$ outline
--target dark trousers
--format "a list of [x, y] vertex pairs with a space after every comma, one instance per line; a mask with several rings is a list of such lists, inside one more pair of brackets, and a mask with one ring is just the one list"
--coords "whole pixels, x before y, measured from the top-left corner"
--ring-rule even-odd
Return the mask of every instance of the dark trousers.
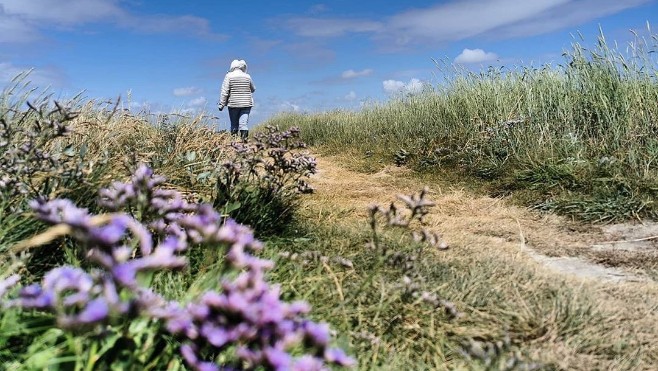
[[229, 116], [230, 120], [232, 134], [238, 134], [238, 131], [247, 131], [248, 127], [249, 115], [252, 107], [228, 107]]

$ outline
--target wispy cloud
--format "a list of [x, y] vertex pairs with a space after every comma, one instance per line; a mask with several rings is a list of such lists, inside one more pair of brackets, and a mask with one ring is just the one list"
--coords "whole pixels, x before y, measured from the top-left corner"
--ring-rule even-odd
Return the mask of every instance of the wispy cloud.
[[477, 36], [483, 36], [497, 38], [506, 38], [536, 35], [575, 26], [602, 17], [645, 4], [654, 0], [537, 0], [522, 2], [515, 0], [450, 0], [433, 6], [408, 10], [378, 20], [345, 18], [302, 17], [289, 19], [285, 25], [297, 35], [307, 37], [337, 37], [357, 33], [367, 33], [388, 49], [413, 44], [437, 43], [461, 40]]
[[173, 95], [179, 97], [184, 96], [188, 96], [198, 94], [201, 92], [201, 89], [197, 87], [185, 87], [175, 88], [173, 91]]
[[468, 0], [464, 1], [454, 1], [423, 9], [416, 9], [397, 14], [389, 19], [387, 29], [397, 35], [404, 35], [404, 38], [396, 37], [398, 43], [404, 43], [429, 40], [446, 41], [464, 39], [498, 28], [513, 24], [525, 20], [535, 18], [552, 9], [569, 3], [571, 0], [538, 0], [523, 2], [515, 0]]
[[226, 36], [214, 33], [211, 28], [210, 23], [207, 19], [199, 17], [186, 15], [173, 17], [165, 15], [158, 15], [146, 17], [140, 17], [132, 15], [126, 15], [116, 20], [116, 24], [122, 27], [145, 33], [175, 33], [199, 36], [222, 40], [227, 38]]
[[31, 42], [39, 39], [40, 37], [39, 32], [20, 18], [17, 18], [5, 13], [0, 3], [0, 43], [22, 43]]
[[9, 62], [0, 62], [0, 83], [6, 84], [21, 74], [28, 73], [26, 80], [31, 82], [35, 86], [45, 88], [49, 86], [60, 86], [64, 84], [65, 78], [64, 74], [60, 71], [54, 68], [44, 67], [37, 68], [26, 66], [21, 66], [13, 64]]
[[341, 76], [344, 79], [352, 79], [360, 77], [368, 76], [372, 74], [373, 70], [368, 68], [360, 71], [356, 71], [352, 69], [347, 70], [342, 73]]
[[622, 11], [640, 6], [654, 0], [626, 0], [622, 1], [610, 0], [577, 0], [567, 2], [561, 6], [552, 8], [535, 17], [522, 20], [516, 23], [507, 25], [496, 30], [497, 37], [505, 38], [510, 37], [517, 37], [541, 34], [575, 26], [589, 21], [614, 14]]
[[282, 102], [279, 106], [279, 111], [284, 112], [288, 112], [292, 111], [293, 112], [297, 112], [301, 111], [301, 106], [292, 102], [288, 101], [284, 101], [286, 102]]
[[380, 31], [384, 25], [379, 22], [360, 19], [338, 19], [340, 18], [329, 19], [308, 17], [290, 18], [286, 23], [287, 27], [300, 36], [313, 37], [334, 37], [354, 33], [368, 33]]
[[319, 3], [321, 4], [316, 4], [310, 7], [308, 11], [309, 14], [317, 14], [325, 12], [328, 10], [328, 6], [325, 4]]
[[119, 27], [146, 33], [176, 33], [217, 38], [226, 37], [213, 33], [208, 20], [199, 17], [186, 15], [180, 16], [156, 15], [150, 16], [138, 16], [122, 8], [118, 0], [32, 0], [28, 1], [18, 0], [0, 0], [0, 42], [8, 42], [19, 43], [33, 41], [41, 37], [40, 29], [45, 26], [55, 26], [69, 28], [91, 23], [109, 23]]
[[499, 57], [494, 53], [490, 52], [486, 52], [481, 49], [471, 49], [465, 48], [454, 60], [455, 63], [464, 64], [470, 64], [487, 62], [492, 61], [497, 59]]
[[197, 98], [196, 98], [189, 101], [188, 104], [189, 107], [201, 107], [205, 105], [206, 105], [207, 101], [206, 97], [202, 96]]
[[[302, 68], [311, 69], [317, 67], [317, 65], [327, 64], [335, 59], [335, 51], [317, 43], [311, 42], [302, 42], [300, 43], [293, 43], [285, 46], [285, 50], [287, 51], [296, 57], [293, 62], [297, 64]], [[311, 66], [308, 62], [315, 63]]]
[[352, 101], [356, 99], [357, 98], [357, 94], [354, 91], [350, 91], [344, 98], [346, 99], [344, 100]]
[[28, 1], [16, 0], [0, 0], [0, 4], [6, 14], [15, 16], [27, 21], [48, 22], [63, 25], [71, 25], [97, 21], [111, 17], [116, 17], [125, 15], [124, 11], [118, 7], [116, 0], [69, 0], [65, 1], [57, 0], [32, 0]]

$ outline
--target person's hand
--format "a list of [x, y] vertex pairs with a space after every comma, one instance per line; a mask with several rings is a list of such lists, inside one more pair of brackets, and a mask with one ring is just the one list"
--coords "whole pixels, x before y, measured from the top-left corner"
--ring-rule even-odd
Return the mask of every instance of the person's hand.
[[219, 112], [220, 111], [222, 111], [224, 107], [223, 105], [218, 105]]

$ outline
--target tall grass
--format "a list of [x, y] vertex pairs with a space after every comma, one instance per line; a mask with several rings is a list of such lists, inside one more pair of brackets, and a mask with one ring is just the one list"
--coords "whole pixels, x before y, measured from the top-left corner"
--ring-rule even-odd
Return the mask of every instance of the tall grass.
[[501, 195], [514, 191], [531, 204], [572, 214], [584, 219], [604, 221], [642, 216], [658, 217], [658, 209], [654, 202], [657, 190], [658, 172], [658, 65], [655, 53], [658, 48], [658, 35], [638, 38], [625, 50], [609, 45], [602, 33], [592, 49], [575, 42], [561, 64], [549, 64], [539, 67], [491, 68], [478, 72], [435, 62], [448, 77], [434, 89], [365, 108], [357, 112], [339, 111], [316, 114], [285, 113], [272, 119], [267, 124], [302, 127], [304, 140], [329, 152], [351, 152], [387, 162], [406, 163], [425, 173], [444, 169], [490, 181], [490, 190]]

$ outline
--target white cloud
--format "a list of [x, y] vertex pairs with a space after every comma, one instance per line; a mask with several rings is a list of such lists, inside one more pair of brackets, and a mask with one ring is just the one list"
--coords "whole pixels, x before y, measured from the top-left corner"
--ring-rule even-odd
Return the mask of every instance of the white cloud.
[[27, 74], [24, 81], [29, 81], [34, 87], [45, 88], [54, 85], [61, 85], [65, 79], [64, 75], [55, 69], [51, 68], [35, 68], [24, 66], [18, 66], [8, 62], [0, 62], [0, 83], [7, 84], [13, 79], [23, 74]]
[[490, 52], [486, 52], [481, 49], [471, 49], [465, 48], [454, 60], [455, 63], [466, 64], [481, 63], [495, 60], [499, 57], [494, 53]]
[[140, 17], [132, 15], [125, 15], [116, 20], [117, 24], [125, 28], [147, 33], [176, 33], [197, 35], [219, 39], [225, 39], [225, 36], [214, 34], [211, 29], [210, 22], [206, 19], [194, 16], [170, 16], [160, 15], [145, 17]]
[[356, 93], [354, 91], [350, 91], [344, 98], [349, 101], [352, 101], [356, 99], [357, 97]]
[[383, 82], [383, 87], [385, 92], [388, 93], [393, 93], [404, 90], [405, 84], [405, 83], [401, 81], [397, 80], [386, 80], [384, 81]]
[[198, 94], [201, 92], [201, 89], [196, 87], [181, 87], [179, 88], [175, 88], [173, 91], [173, 95], [178, 97], [183, 96], [188, 96]]
[[203, 106], [207, 103], [207, 99], [205, 97], [201, 96], [201, 97], [196, 98], [189, 101], [188, 106], [193, 107], [199, 107]]
[[382, 23], [375, 21], [371, 21], [360, 19], [326, 19], [305, 17], [291, 19], [287, 21], [288, 28], [292, 29], [298, 34], [302, 36], [313, 37], [332, 37], [341, 36], [350, 33], [359, 33], [380, 31], [383, 27]]
[[467, 0], [444, 3], [423, 9], [416, 9], [393, 16], [389, 21], [390, 30], [405, 35], [408, 39], [401, 42], [412, 41], [416, 38], [420, 39], [457, 40], [474, 36], [493, 29], [538, 16], [552, 8], [569, 3], [570, 0], [538, 0], [522, 2], [515, 0]]
[[300, 106], [289, 101], [284, 101], [286, 102], [282, 102], [279, 106], [279, 111], [287, 111], [298, 112], [302, 109], [301, 108]]
[[610, 0], [576, 0], [568, 2], [562, 6], [553, 8], [535, 17], [522, 20], [514, 24], [507, 25], [496, 30], [495, 35], [500, 38], [530, 36], [541, 34], [579, 25], [589, 21], [613, 14], [642, 5], [653, 0], [626, 0], [622, 1]]
[[27, 20], [39, 22], [52, 22], [52, 23], [69, 25], [82, 23], [104, 19], [111, 17], [121, 16], [124, 12], [116, 5], [116, 1], [112, 0], [32, 0], [28, 1], [20, 0], [0, 0], [0, 6], [4, 8], [4, 13], [17, 16]]
[[372, 69], [365, 69], [360, 71], [356, 71], [352, 69], [351, 69], [344, 71], [341, 76], [344, 79], [349, 79], [366, 76], [370, 75], [373, 71]]
[[111, 23], [119, 27], [146, 33], [180, 33], [219, 38], [225, 37], [213, 34], [208, 19], [192, 16], [168, 16], [164, 15], [146, 16], [135, 15], [120, 7], [121, 1], [115, 0], [10, 0], [0, 0], [0, 42], [27, 42], [32, 41], [40, 37], [40, 29], [52, 25], [62, 27], [72, 27], [95, 22]]
[[501, 38], [531, 36], [575, 26], [612, 14], [648, 3], [653, 0], [537, 0], [521, 2], [517, 0], [449, 0], [432, 6], [405, 11], [375, 20], [364, 19], [307, 17], [290, 19], [285, 25], [298, 35], [312, 37], [334, 37], [347, 35], [353, 33], [368, 33], [388, 48], [410, 44], [433, 42], [445, 42], [465, 39], [479, 35]]
[[423, 90], [424, 86], [423, 82], [416, 78], [412, 78], [409, 82], [405, 83], [403, 81], [395, 80], [387, 80], [383, 81], [383, 87], [384, 91], [388, 94], [409, 93], [411, 94], [420, 92]]
[[37, 40], [40, 36], [36, 29], [35, 29], [24, 21], [18, 18], [8, 15], [3, 12], [2, 6], [0, 3], [0, 43], [17, 42], [23, 43]]

